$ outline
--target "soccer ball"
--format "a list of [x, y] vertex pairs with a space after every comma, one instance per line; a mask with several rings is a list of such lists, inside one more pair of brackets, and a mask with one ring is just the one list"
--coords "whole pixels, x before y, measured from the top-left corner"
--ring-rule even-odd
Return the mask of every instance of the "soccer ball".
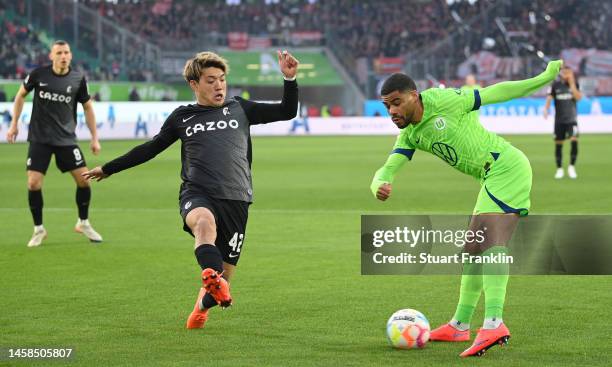
[[394, 348], [403, 349], [423, 348], [429, 340], [430, 330], [430, 325], [426, 317], [420, 312], [413, 309], [403, 309], [394, 313], [389, 319], [387, 323], [387, 336], [389, 341]]

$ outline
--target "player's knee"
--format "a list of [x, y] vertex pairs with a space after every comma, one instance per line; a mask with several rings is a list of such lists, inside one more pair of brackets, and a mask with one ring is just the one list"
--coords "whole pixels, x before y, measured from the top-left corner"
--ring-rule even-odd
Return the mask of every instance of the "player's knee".
[[77, 186], [80, 188], [89, 188], [90, 186], [90, 184], [88, 180], [81, 178], [76, 181]]
[[27, 186], [29, 191], [37, 191], [42, 189], [42, 179], [35, 177], [28, 177]]
[[205, 235], [210, 236], [216, 234], [216, 226], [214, 218], [210, 213], [205, 212], [199, 213], [195, 220], [194, 225], [194, 231], [201, 235]]

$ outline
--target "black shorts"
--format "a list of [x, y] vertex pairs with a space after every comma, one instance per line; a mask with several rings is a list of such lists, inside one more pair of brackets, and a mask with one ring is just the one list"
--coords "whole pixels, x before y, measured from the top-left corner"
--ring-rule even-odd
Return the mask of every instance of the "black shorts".
[[576, 122], [571, 123], [555, 123], [554, 130], [554, 140], [563, 140], [568, 139], [574, 137], [578, 137], [579, 135], [578, 127]]
[[249, 202], [221, 199], [211, 197], [205, 193], [190, 189], [181, 192], [179, 201], [180, 209], [180, 213], [183, 219], [183, 229], [193, 236], [191, 229], [186, 225], [186, 218], [189, 212], [195, 208], [202, 207], [209, 209], [214, 216], [216, 224], [217, 234], [215, 244], [220, 251], [224, 262], [234, 265], [238, 263], [245, 238], [248, 215]]
[[78, 145], [64, 146], [57, 146], [32, 142], [29, 143], [28, 156], [25, 169], [39, 172], [46, 174], [52, 155], [55, 155], [56, 166], [62, 173], [74, 170], [81, 167], [86, 167], [86, 162], [83, 153]]

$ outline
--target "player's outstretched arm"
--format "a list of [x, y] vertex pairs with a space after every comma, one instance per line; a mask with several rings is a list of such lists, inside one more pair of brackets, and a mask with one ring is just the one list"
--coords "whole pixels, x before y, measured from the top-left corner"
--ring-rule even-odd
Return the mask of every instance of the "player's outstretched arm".
[[562, 60], [556, 60], [548, 63], [546, 70], [537, 76], [533, 78], [517, 81], [508, 81], [495, 84], [480, 90], [481, 105], [486, 105], [508, 101], [513, 99], [530, 95], [555, 79], [559, 72], [562, 65]]
[[99, 181], [111, 175], [146, 162], [153, 158], [174, 143], [178, 138], [173, 128], [173, 118], [174, 114], [171, 114], [164, 123], [159, 133], [149, 141], [135, 147], [125, 154], [107, 163], [101, 167], [97, 167], [81, 175], [87, 179], [96, 179]]

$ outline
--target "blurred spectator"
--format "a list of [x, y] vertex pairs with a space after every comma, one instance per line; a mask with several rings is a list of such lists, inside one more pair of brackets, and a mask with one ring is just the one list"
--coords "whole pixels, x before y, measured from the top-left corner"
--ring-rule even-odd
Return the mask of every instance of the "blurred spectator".
[[140, 101], [141, 99], [139, 94], [135, 86], [133, 86], [129, 94], [129, 101]]

